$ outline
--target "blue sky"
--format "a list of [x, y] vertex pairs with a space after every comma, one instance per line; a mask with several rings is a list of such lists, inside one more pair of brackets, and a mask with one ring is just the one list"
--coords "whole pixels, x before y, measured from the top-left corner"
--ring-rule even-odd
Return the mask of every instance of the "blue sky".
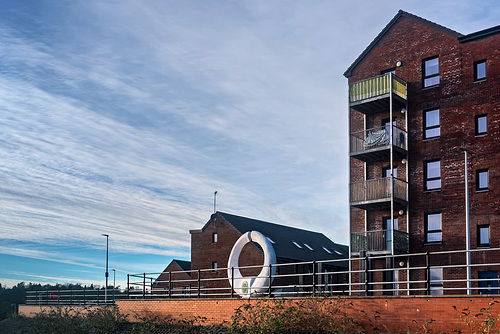
[[217, 210], [321, 232], [338, 243], [348, 243], [347, 162], [347, 82], [342, 73], [384, 27], [400, 8], [465, 34], [500, 24], [500, 5], [495, 1], [324, 1], [251, 0], [233, 1], [106, 0], [64, 1], [38, 0], [0, 0], [0, 271], [0, 284], [10, 286], [19, 282], [103, 284], [106, 240], [101, 234], [109, 233], [109, 267], [115, 269], [117, 284], [125, 285], [127, 273], [159, 272], [174, 258], [190, 260], [190, 230], [203, 227], [213, 210], [213, 191], [218, 191]]

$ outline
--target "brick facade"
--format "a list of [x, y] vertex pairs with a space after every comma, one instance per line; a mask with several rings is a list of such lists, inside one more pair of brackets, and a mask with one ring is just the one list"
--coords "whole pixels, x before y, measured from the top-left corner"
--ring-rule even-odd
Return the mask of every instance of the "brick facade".
[[[409, 190], [408, 206], [395, 204], [393, 214], [398, 220], [398, 230], [409, 233], [409, 253], [464, 250], [466, 246], [465, 237], [464, 152], [453, 148], [464, 147], [468, 149], [468, 171], [470, 206], [470, 239], [471, 249], [477, 249], [477, 229], [479, 225], [489, 225], [489, 247], [500, 247], [500, 219], [499, 210], [500, 182], [498, 166], [500, 153], [500, 26], [465, 36], [413, 15], [400, 11], [385, 29], [345, 73], [350, 84], [378, 76], [385, 70], [395, 69], [395, 75], [407, 82], [407, 115], [396, 110], [392, 113], [397, 127], [407, 130], [408, 142], [406, 163], [395, 157], [393, 166], [397, 169], [397, 178], [408, 182]], [[362, 209], [351, 207], [350, 216], [350, 232], [373, 231], [383, 230], [382, 219], [391, 215], [388, 209]], [[389, 160], [369, 162], [350, 157], [350, 183], [383, 178], [382, 169], [389, 167]], [[349, 133], [353, 133], [381, 126], [384, 119], [389, 119], [389, 110], [365, 114], [351, 108]], [[440, 160], [440, 190], [428, 191], [424, 189], [424, 162]], [[425, 215], [429, 213], [441, 213], [442, 240], [438, 242], [426, 242]], [[423, 61], [431, 57], [439, 57], [439, 84], [428, 88], [423, 87]], [[424, 112], [430, 109], [439, 109], [439, 122], [440, 136], [424, 139]], [[488, 189], [477, 191], [476, 171], [488, 169]], [[486, 59], [486, 79], [474, 81], [474, 63]], [[487, 134], [477, 135], [475, 121], [477, 115], [487, 115]], [[445, 270], [445, 279], [464, 278], [465, 270]], [[441, 265], [452, 264], [446, 258]], [[478, 277], [477, 270], [472, 276]]]

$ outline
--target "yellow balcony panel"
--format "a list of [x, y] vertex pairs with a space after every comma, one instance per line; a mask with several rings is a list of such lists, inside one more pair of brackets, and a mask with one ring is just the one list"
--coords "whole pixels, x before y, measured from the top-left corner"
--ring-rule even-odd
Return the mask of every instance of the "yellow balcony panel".
[[405, 107], [407, 98], [407, 85], [405, 81], [392, 74], [388, 73], [383, 75], [353, 83], [349, 87], [349, 103], [350, 107], [363, 113], [370, 114], [389, 110], [390, 105], [391, 87], [391, 78], [392, 80], [393, 109], [400, 109]]

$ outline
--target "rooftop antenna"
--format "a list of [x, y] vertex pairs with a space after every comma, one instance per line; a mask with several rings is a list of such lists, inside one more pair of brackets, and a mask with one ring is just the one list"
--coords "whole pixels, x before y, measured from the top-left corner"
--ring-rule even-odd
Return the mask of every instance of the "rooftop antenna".
[[216, 213], [216, 201], [217, 191], [215, 191], [214, 194], [214, 213]]

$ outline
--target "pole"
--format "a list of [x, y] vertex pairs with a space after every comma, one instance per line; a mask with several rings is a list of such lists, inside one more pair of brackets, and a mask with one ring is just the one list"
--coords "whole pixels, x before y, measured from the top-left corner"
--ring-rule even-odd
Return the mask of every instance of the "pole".
[[467, 282], [467, 295], [471, 295], [471, 270], [470, 265], [471, 265], [470, 242], [470, 214], [469, 207], [468, 174], [468, 148], [459, 148], [464, 152], [465, 156], [465, 201], [466, 206], [465, 210], [466, 218], [466, 248]]
[[113, 276], [113, 302], [115, 302], [116, 298], [115, 300], [115, 295], [116, 285], [115, 287], [116, 281], [115, 279], [116, 271], [115, 269], [112, 269], [114, 275]]
[[216, 201], [217, 191], [215, 191], [214, 194], [214, 213], [216, 213]]
[[109, 275], [108, 268], [108, 257], [109, 235], [107, 234], [101, 234], [101, 235], [106, 237], [106, 261], [105, 280], [105, 304], [107, 304], [107, 295], [108, 279]]

